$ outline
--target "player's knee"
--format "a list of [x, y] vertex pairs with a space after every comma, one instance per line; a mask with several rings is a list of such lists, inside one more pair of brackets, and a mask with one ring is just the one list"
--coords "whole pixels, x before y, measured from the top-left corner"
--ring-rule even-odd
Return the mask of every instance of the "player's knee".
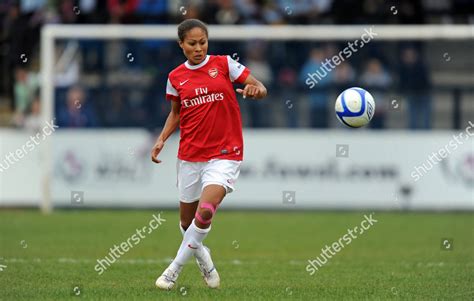
[[202, 219], [207, 220], [211, 220], [213, 216], [213, 212], [211, 210], [207, 209], [200, 209], [199, 211], [199, 215], [200, 215]]
[[201, 203], [196, 213], [195, 217], [200, 223], [205, 224], [210, 224], [213, 217], [215, 215], [216, 207], [213, 205], [209, 203]]

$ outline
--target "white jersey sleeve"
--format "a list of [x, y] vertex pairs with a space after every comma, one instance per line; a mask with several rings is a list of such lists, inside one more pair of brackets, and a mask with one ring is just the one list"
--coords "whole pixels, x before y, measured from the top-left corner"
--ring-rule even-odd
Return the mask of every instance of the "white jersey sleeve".
[[172, 100], [177, 100], [179, 99], [179, 95], [177, 91], [173, 86], [168, 78], [167, 82], [166, 91], [166, 98]]
[[227, 56], [228, 67], [229, 71], [229, 76], [232, 82], [233, 82], [240, 77], [246, 68], [246, 67], [241, 64], [233, 59], [229, 56]]
[[167, 81], [166, 94], [167, 94], [175, 96], [179, 96], [177, 91], [172, 85], [169, 79], [169, 77]]

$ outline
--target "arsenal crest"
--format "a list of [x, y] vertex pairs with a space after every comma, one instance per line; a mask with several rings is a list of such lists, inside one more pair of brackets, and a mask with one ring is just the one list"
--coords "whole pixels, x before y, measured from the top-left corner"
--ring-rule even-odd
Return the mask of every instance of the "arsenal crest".
[[218, 74], [218, 72], [217, 68], [212, 68], [208, 70], [209, 75], [213, 78], [216, 78]]

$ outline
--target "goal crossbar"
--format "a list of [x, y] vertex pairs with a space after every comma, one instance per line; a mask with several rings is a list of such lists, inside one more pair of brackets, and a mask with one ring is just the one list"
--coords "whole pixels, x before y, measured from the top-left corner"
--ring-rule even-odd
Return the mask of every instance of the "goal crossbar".
[[[442, 39], [451, 40], [473, 38], [474, 34], [474, 26], [470, 25], [368, 25], [296, 25], [280, 26], [258, 25], [209, 25], [209, 34], [213, 39], [224, 40], [240, 40], [255, 39], [278, 40], [294, 40], [307, 41], [324, 39], [325, 40], [338, 40], [355, 39], [361, 36], [365, 30], [371, 28], [377, 35], [377, 40], [423, 40]], [[102, 39], [117, 39], [122, 38], [145, 39], [176, 39], [177, 35], [176, 25], [48, 25], [43, 28], [43, 34], [49, 37], [59, 38]]]

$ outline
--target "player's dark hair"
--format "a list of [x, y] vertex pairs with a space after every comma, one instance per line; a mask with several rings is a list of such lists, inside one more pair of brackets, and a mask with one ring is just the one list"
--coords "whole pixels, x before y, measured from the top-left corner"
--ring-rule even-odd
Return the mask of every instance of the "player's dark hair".
[[185, 37], [186, 33], [196, 27], [200, 28], [205, 32], [206, 36], [208, 36], [208, 32], [207, 25], [203, 22], [197, 19], [186, 19], [178, 25], [178, 37], [181, 42], [183, 42]]

